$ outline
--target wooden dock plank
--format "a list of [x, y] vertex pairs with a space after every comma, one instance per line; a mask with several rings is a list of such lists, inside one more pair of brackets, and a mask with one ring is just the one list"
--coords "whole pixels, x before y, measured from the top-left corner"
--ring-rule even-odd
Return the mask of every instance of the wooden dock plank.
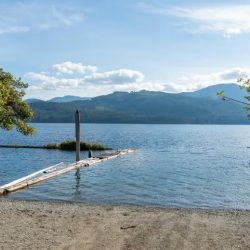
[[125, 150], [117, 151], [115, 152], [102, 154], [98, 156], [82, 160], [75, 163], [69, 164], [62, 168], [62, 163], [57, 164], [53, 166], [43, 169], [32, 174], [21, 178], [0, 187], [0, 195], [6, 194], [6, 193], [15, 191], [35, 184], [52, 178], [83, 167], [87, 167], [109, 159], [115, 158], [122, 155], [133, 152], [135, 151], [131, 149], [123, 149]]

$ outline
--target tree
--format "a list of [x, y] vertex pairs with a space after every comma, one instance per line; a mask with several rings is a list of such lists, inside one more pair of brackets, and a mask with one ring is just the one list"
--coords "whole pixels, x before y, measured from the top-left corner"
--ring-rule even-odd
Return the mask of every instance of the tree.
[[33, 116], [33, 112], [29, 107], [27, 103], [22, 100], [25, 94], [25, 90], [29, 85], [23, 82], [22, 82], [20, 78], [16, 78], [10, 73], [6, 72], [0, 68], [0, 127], [4, 129], [9, 131], [15, 126], [18, 131], [25, 135], [30, 135], [34, 133], [34, 128], [30, 127], [27, 123]]
[[[217, 91], [217, 96], [221, 97], [223, 101], [231, 101], [239, 103], [245, 105], [245, 109], [249, 111], [250, 109], [250, 102], [243, 102], [243, 101], [232, 98], [225, 95], [224, 91], [220, 90]], [[244, 88], [247, 92], [249, 95], [245, 97], [247, 101], [250, 101], [250, 79], [239, 78], [237, 82], [241, 84], [240, 88]], [[248, 117], [250, 120], [250, 113], [248, 113]]]

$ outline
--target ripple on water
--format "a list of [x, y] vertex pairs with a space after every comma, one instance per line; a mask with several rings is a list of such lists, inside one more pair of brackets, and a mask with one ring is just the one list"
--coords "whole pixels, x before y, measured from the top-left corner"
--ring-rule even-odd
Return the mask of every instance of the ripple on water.
[[[83, 138], [88, 141], [104, 144], [117, 149], [131, 147], [136, 148], [136, 152], [119, 158], [107, 161], [90, 168], [83, 168], [80, 173], [80, 179], [76, 177], [74, 171], [67, 174], [21, 191], [10, 194], [6, 197], [20, 199], [53, 200], [60, 200], [78, 202], [137, 204], [170, 207], [236, 208], [250, 209], [250, 152], [248, 148], [250, 139], [250, 130], [248, 126], [186, 125], [167, 125], [83, 124], [82, 128]], [[57, 151], [34, 149], [0, 149], [0, 185], [18, 178], [45, 167], [61, 162], [73, 162], [75, 158], [74, 152]], [[55, 142], [59, 142], [66, 139], [74, 139], [74, 124], [35, 124], [38, 133], [33, 137], [25, 137], [15, 132], [6, 132], [0, 131], [1, 144], [16, 144], [39, 145]], [[86, 157], [86, 153], [82, 153], [82, 158]]]

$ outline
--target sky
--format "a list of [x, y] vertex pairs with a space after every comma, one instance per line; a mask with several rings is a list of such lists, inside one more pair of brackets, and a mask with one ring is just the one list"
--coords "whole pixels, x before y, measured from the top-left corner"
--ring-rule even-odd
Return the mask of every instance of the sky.
[[74, 95], [88, 97], [106, 94], [116, 91], [139, 91], [143, 89], [154, 91], [177, 92], [192, 91], [218, 83], [229, 83], [236, 82], [239, 77], [250, 77], [250, 1], [220, 0], [205, 0], [201, 1], [189, 0], [81, 0], [45, 0], [41, 1], [27, 0], [0, 0], [0, 67], [29, 83], [26, 98], [38, 98], [46, 100], [55, 96]]

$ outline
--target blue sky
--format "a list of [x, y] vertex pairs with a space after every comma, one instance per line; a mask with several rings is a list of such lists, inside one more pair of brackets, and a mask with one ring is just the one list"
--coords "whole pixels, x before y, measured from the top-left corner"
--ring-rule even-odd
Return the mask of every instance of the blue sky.
[[93, 96], [110, 93], [114, 91], [137, 91], [143, 89], [172, 92], [190, 91], [221, 82], [235, 82], [238, 77], [248, 77], [250, 73], [250, 61], [249, 57], [250, 47], [250, 5], [249, 1], [203, 1], [179, 0], [171, 1], [155, 0], [148, 1], [124, 0], [58, 1], [0, 0], [0, 67], [15, 74], [31, 84], [26, 96], [47, 99], [56, 96], [68, 95]]

